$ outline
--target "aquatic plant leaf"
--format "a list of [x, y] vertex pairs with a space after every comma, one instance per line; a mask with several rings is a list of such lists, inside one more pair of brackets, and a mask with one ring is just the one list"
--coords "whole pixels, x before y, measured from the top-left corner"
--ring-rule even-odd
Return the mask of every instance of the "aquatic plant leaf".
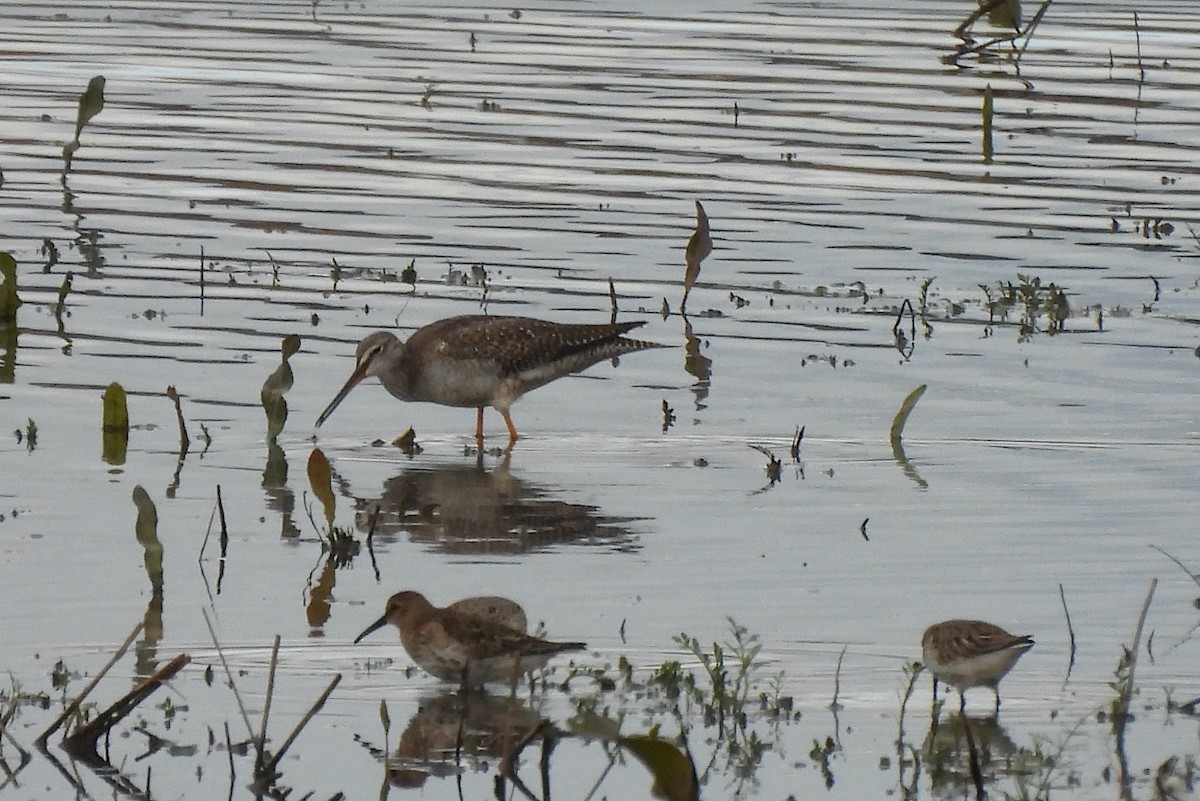
[[[908, 477], [919, 487], [923, 489], [927, 488], [928, 484], [919, 474], [907, 457], [903, 447], [902, 438], [903, 429], [912, 410], [926, 389], [928, 385], [921, 385], [907, 396], [893, 420], [889, 436], [894, 459]], [[862, 535], [866, 538], [865, 528]]]
[[135, 524], [135, 533], [137, 540], [144, 550], [144, 565], [155, 595], [163, 592], [163, 559], [164, 549], [157, 536], [158, 515], [155, 505], [142, 486], [138, 485], [133, 488], [132, 499], [137, 510], [137, 516]]
[[80, 97], [78, 105], [76, 126], [73, 140], [63, 147], [64, 171], [64, 178], [69, 171], [74, 154], [81, 146], [80, 137], [83, 127], [103, 109], [104, 103], [104, 95], [105, 79], [103, 75], [93, 77], [89, 83], [87, 88]]
[[129, 429], [128, 411], [125, 391], [119, 383], [113, 381], [102, 395], [102, 457], [105, 462], [115, 465], [124, 464], [128, 445]]
[[1022, 18], [1021, 0], [1001, 0], [1000, 2], [991, 4], [988, 13], [988, 23], [994, 27], [1011, 29], [1015, 31], [1020, 31]]
[[17, 278], [16, 274], [17, 262], [10, 252], [0, 252], [0, 323], [15, 321], [17, 309], [22, 303], [17, 294]]
[[923, 384], [912, 391], [904, 400], [892, 423], [890, 431], [890, 439], [894, 446], [901, 441], [903, 430], [910, 414], [917, 403], [927, 389], [927, 385]]
[[386, 699], [381, 699], [379, 712], [381, 722], [385, 736], [385, 738], [390, 731], [391, 723], [390, 713], [387, 704]]
[[332, 526], [335, 512], [335, 497], [332, 490], [332, 471], [330, 463], [320, 449], [314, 449], [307, 462], [307, 472], [311, 488], [314, 494], [323, 504], [327, 525]]
[[681, 311], [685, 310], [688, 295], [699, 275], [701, 262], [711, 253], [712, 245], [708, 217], [701, 203], [696, 200], [696, 227], [685, 248], [685, 259], [684, 294], [681, 303]]
[[689, 755], [669, 741], [646, 735], [636, 735], [618, 738], [620, 745], [635, 755], [650, 771], [654, 779], [651, 790], [653, 796], [671, 801], [699, 801], [699, 788], [695, 768]]
[[287, 335], [281, 342], [282, 360], [286, 362], [301, 349], [302, 341], [300, 336], [296, 334]]
[[119, 383], [113, 382], [106, 389], [102, 396], [103, 404], [103, 427], [106, 431], [111, 430], [128, 432], [129, 423], [126, 392]]
[[97, 75], [90, 80], [88, 86], [79, 99], [77, 113], [77, 118], [74, 139], [76, 143], [85, 125], [102, 111], [105, 103], [104, 92], [106, 81], [104, 75]]

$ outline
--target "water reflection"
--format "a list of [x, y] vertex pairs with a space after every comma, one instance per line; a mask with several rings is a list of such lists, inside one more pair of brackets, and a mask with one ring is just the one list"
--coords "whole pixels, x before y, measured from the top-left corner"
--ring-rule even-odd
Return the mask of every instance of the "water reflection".
[[538, 486], [512, 475], [506, 460], [489, 472], [480, 462], [428, 464], [407, 467], [385, 481], [379, 498], [355, 498], [359, 530], [365, 530], [366, 523], [378, 503], [380, 513], [375, 526], [375, 542], [398, 541], [403, 535], [442, 552], [460, 554], [520, 554], [541, 551], [558, 544], [577, 543], [605, 546], [619, 550], [636, 550], [640, 547], [636, 534], [625, 526], [639, 518], [620, 518], [602, 515], [597, 507], [556, 499], [551, 488]]
[[502, 758], [513, 752], [521, 741], [543, 724], [544, 718], [524, 701], [513, 697], [500, 697], [481, 692], [462, 694], [455, 691], [424, 697], [418, 704], [418, 709], [406, 727], [393, 754], [386, 759], [387, 777], [391, 785], [399, 787], [420, 787], [431, 777], [439, 778], [455, 775], [466, 770], [489, 771], [489, 761]]
[[973, 717], [955, 713], [939, 723], [935, 716], [927, 735], [924, 748], [926, 768], [935, 794], [939, 797], [963, 797], [978, 784], [986, 784], [1024, 768], [1025, 760], [1015, 759], [1024, 753], [1033, 756], [1017, 745], [996, 717]]
[[267, 420], [266, 440], [267, 448], [267, 458], [262, 477], [262, 486], [266, 492], [268, 508], [281, 512], [281, 538], [295, 540], [299, 537], [300, 531], [294, 520], [295, 500], [294, 494], [287, 485], [288, 469], [286, 454], [276, 440], [287, 422], [288, 408], [285, 395], [292, 387], [295, 380], [289, 359], [301, 348], [301, 338], [297, 335], [290, 335], [281, 341], [281, 362], [265, 381], [260, 390], [260, 398]]
[[151, 675], [157, 670], [157, 647], [163, 637], [163, 608], [164, 594], [163, 547], [157, 536], [158, 517], [156, 507], [146, 491], [138, 484], [132, 492], [132, 499], [137, 511], [135, 523], [135, 537], [143, 549], [144, 567], [151, 585], [152, 591], [144, 616], [142, 635], [136, 646], [136, 676], [143, 678]]
[[687, 316], [683, 314], [685, 346], [685, 370], [698, 380], [691, 388], [695, 398], [695, 406], [697, 411], [704, 410], [710, 390], [712, 360], [701, 354], [701, 341], [694, 333], [690, 322]]

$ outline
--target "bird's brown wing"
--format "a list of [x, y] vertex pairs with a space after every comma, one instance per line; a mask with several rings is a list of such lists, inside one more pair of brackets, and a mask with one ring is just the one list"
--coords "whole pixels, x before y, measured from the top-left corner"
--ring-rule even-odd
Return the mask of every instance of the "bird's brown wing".
[[[433, 340], [440, 354], [447, 358], [466, 361], [486, 361], [497, 365], [502, 375], [513, 375], [523, 371], [583, 354], [604, 350], [605, 346], [617, 343], [623, 334], [645, 323], [640, 321], [605, 324], [564, 324], [524, 317], [471, 315], [444, 319], [419, 329], [408, 341], [409, 347], [431, 347], [425, 340]], [[636, 347], [618, 348], [620, 353], [648, 346], [636, 342]]]

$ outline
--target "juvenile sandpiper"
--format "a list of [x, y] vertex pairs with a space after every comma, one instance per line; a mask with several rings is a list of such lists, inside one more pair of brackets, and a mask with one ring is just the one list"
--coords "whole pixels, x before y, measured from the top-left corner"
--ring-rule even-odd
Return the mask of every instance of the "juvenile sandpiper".
[[937, 684], [939, 680], [957, 689], [960, 694], [960, 711], [965, 712], [965, 691], [973, 687], [983, 686], [990, 687], [995, 694], [995, 715], [1000, 711], [999, 682], [1035, 643], [1030, 635], [1013, 635], [998, 626], [983, 621], [955, 619], [935, 624], [926, 629], [922, 639], [923, 661], [933, 676], [933, 693], [935, 704], [937, 697]]
[[541, 668], [550, 658], [559, 653], [585, 649], [583, 642], [555, 642], [532, 636], [498, 621], [516, 618], [513, 611], [500, 607], [492, 616], [480, 615], [477, 607], [488, 607], [487, 599], [468, 599], [446, 608], [436, 608], [420, 592], [404, 591], [389, 597], [384, 614], [355, 638], [356, 643], [389, 623], [398, 627], [402, 644], [417, 666], [441, 680], [461, 682], [464, 687], [475, 688], [490, 682], [505, 681], [513, 685], [522, 674]]
[[514, 316], [467, 315], [443, 319], [418, 329], [404, 342], [389, 332], [379, 331], [366, 336], [357, 347], [355, 370], [316, 422], [320, 427], [356, 385], [369, 376], [377, 376], [387, 391], [398, 399], [477, 409], [476, 440], [483, 440], [483, 408], [490, 405], [501, 413], [509, 431], [509, 448], [519, 437], [509, 411], [512, 404], [526, 392], [610, 358], [660, 345], [621, 336], [645, 321], [597, 324], [568, 324]]

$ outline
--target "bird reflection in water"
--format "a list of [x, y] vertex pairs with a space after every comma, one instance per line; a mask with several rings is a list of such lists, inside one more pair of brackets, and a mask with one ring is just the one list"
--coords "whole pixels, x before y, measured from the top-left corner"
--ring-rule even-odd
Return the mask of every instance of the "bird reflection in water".
[[495, 762], [512, 753], [529, 734], [542, 726], [545, 720], [525, 702], [515, 697], [501, 697], [482, 692], [462, 694], [456, 691], [423, 697], [418, 704], [418, 709], [406, 727], [393, 754], [387, 756], [385, 762], [388, 780], [394, 787], [422, 787], [429, 778], [442, 778], [470, 771], [483, 772], [495, 767]]
[[553, 498], [551, 489], [534, 485], [513, 475], [505, 463], [488, 472], [480, 464], [443, 463], [409, 467], [385, 481], [379, 499], [361, 498], [355, 499], [359, 529], [364, 531], [377, 503], [381, 511], [375, 525], [375, 543], [398, 541], [403, 535], [443, 552], [459, 554], [517, 554], [541, 551], [560, 544], [583, 543], [625, 551], [639, 550], [638, 536], [626, 526], [639, 519], [604, 516], [597, 507]]
[[960, 713], [948, 716], [937, 725], [931, 725], [924, 744], [925, 767], [937, 797], [963, 797], [970, 789], [976, 789], [976, 776], [980, 784], [986, 784], [1010, 773], [1015, 765], [1028, 765], [1035, 754], [1017, 746], [996, 717], [969, 716]]

